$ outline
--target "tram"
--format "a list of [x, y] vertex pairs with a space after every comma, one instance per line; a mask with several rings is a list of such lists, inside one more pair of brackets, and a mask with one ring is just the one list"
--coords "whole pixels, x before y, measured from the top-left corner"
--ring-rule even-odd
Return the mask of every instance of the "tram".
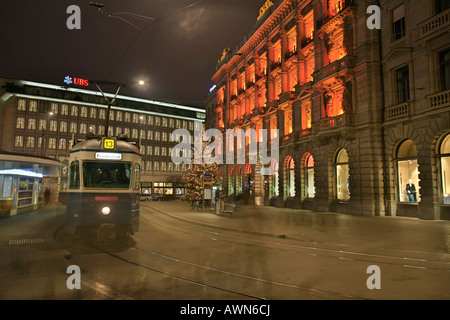
[[141, 158], [140, 151], [137, 144], [129, 142], [124, 138], [100, 137], [102, 138], [92, 138], [79, 142], [73, 146], [70, 153], [65, 231], [69, 235], [79, 234], [85, 229], [101, 231], [102, 229], [113, 230], [115, 235], [132, 235], [139, 230], [140, 172]]

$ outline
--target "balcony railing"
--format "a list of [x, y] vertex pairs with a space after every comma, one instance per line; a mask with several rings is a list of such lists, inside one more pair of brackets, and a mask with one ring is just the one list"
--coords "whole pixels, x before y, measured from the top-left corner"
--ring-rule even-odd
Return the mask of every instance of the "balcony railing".
[[430, 105], [431, 109], [436, 109], [450, 106], [450, 90], [446, 90], [448, 91], [439, 92], [439, 93], [428, 96], [429, 102], [430, 100]]
[[352, 68], [354, 67], [356, 62], [356, 58], [353, 56], [346, 56], [342, 58], [342, 59], [334, 61], [334, 62], [326, 66], [321, 69], [316, 73], [313, 74], [314, 77], [316, 82], [318, 82], [327, 77], [337, 72], [346, 68]]
[[404, 103], [388, 107], [385, 110], [385, 120], [387, 121], [401, 118], [409, 116], [411, 112], [410, 108], [410, 104], [411, 103], [408, 102]]
[[346, 126], [350, 126], [354, 125], [354, 115], [350, 114], [343, 114], [336, 117], [330, 118], [324, 118], [315, 123], [314, 126], [315, 131], [318, 131], [328, 129], [336, 128]]
[[328, 22], [331, 20], [341, 12], [345, 9], [351, 6], [355, 6], [354, 0], [342, 0], [337, 2], [336, 6], [334, 8], [330, 8], [326, 11], [324, 15], [317, 20], [317, 30], [318, 30]]
[[450, 26], [450, 9], [448, 9], [426, 20], [418, 25], [420, 31], [419, 38], [422, 38], [427, 36], [437, 31], [447, 27]]

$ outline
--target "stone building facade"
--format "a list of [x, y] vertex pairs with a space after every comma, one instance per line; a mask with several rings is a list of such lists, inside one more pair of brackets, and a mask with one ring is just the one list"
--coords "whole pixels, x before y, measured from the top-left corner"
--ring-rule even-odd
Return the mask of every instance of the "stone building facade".
[[249, 164], [249, 137], [232, 139], [235, 149], [246, 149], [246, 164], [228, 163], [223, 165], [223, 189], [229, 198], [244, 198], [254, 203], [362, 215], [393, 215], [417, 217], [424, 219], [450, 219], [450, 190], [449, 143], [450, 139], [449, 60], [449, 10], [444, 1], [423, 2], [396, 0], [374, 3], [380, 9], [381, 29], [372, 29], [367, 26], [369, 3], [355, 0], [282, 0], [265, 3], [253, 28], [235, 50], [225, 49], [217, 64], [217, 70], [212, 79], [216, 86], [206, 102], [207, 114], [207, 126], [220, 129], [225, 134], [227, 130], [278, 129], [278, 136], [270, 136], [279, 140], [279, 159], [271, 166], [278, 171], [268, 175], [261, 175], [262, 163]]

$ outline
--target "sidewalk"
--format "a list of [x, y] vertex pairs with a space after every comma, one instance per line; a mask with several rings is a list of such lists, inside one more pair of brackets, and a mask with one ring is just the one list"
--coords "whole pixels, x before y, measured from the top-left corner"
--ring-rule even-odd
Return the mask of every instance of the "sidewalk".
[[179, 220], [224, 230], [263, 236], [300, 240], [306, 244], [320, 243], [343, 248], [350, 246], [366, 250], [374, 247], [381, 249], [405, 250], [414, 253], [430, 253], [444, 255], [449, 254], [450, 240], [450, 221], [434, 220], [420, 220], [416, 218], [357, 216], [328, 212], [313, 212], [308, 210], [268, 207], [246, 206], [238, 206], [233, 214], [224, 214], [218, 215], [213, 211], [208, 209], [191, 211], [190, 205], [186, 202], [177, 201], [173, 202], [165, 202], [154, 201], [142, 204], [156, 209], [160, 212]]

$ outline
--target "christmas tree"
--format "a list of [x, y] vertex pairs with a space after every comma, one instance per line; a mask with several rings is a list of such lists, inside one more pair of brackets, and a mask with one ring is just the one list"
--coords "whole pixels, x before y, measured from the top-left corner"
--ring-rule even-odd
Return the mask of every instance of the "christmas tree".
[[[183, 177], [184, 181], [185, 181], [186, 195], [189, 200], [199, 200], [203, 199], [204, 189], [209, 188], [213, 185], [219, 185], [222, 181], [221, 170], [218, 164], [214, 161], [205, 161], [202, 157], [198, 157], [205, 154], [205, 149], [208, 148], [208, 143], [204, 141], [201, 143], [195, 143], [194, 146], [193, 155], [197, 155], [197, 160], [192, 157], [191, 162], [191, 167], [187, 169]], [[211, 181], [211, 185], [204, 185], [204, 179], [205, 175], [211, 176], [210, 183]], [[201, 161], [198, 159], [201, 158]], [[200, 162], [202, 163], [195, 163]]]

